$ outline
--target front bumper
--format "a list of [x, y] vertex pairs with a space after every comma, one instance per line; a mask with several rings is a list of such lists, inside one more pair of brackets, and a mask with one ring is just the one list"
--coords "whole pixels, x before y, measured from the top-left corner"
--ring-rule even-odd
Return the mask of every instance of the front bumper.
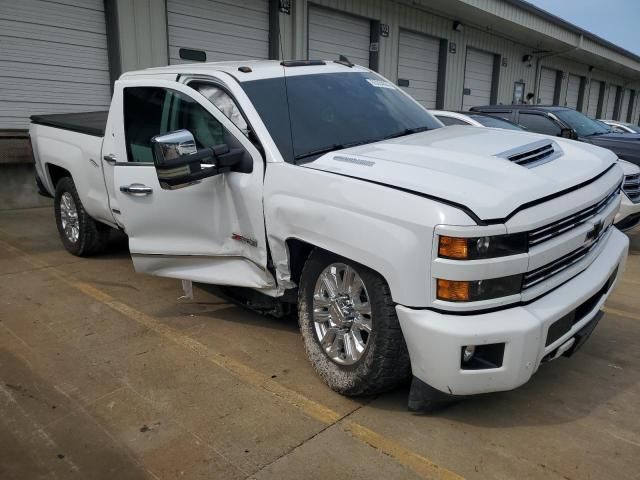
[[[615, 280], [622, 274], [628, 249], [628, 238], [617, 229], [613, 229], [602, 251], [589, 267], [566, 283], [537, 300], [525, 305], [487, 313], [456, 315], [397, 306], [396, 310], [411, 358], [413, 375], [438, 390], [452, 395], [467, 395], [509, 390], [526, 383], [536, 371], [543, 359], [548, 359], [572, 338], [598, 314], [613, 286], [606, 289], [606, 284], [616, 271]], [[501, 367], [466, 371], [461, 365], [461, 349], [467, 345], [484, 345], [505, 343]], [[567, 331], [546, 346], [549, 326], [577, 308], [589, 306], [588, 312]]]
[[640, 221], [640, 203], [634, 203], [628, 198], [626, 194], [623, 194], [619, 210], [614, 219], [614, 225], [623, 231], [629, 230], [637, 225]]

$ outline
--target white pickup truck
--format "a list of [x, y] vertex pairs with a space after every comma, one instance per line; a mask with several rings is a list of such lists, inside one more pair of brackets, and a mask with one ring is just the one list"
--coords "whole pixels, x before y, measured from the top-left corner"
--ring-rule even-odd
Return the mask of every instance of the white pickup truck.
[[55, 200], [56, 223], [64, 246], [74, 255], [96, 254], [105, 244], [110, 228], [125, 229], [136, 271], [227, 287], [246, 303], [276, 312], [297, 303], [300, 329], [310, 361], [329, 387], [346, 395], [382, 392], [413, 376], [408, 408], [427, 411], [461, 396], [513, 389], [527, 382], [543, 362], [572, 354], [581, 346], [599, 321], [603, 304], [624, 267], [629, 239], [611, 225], [620, 205], [623, 173], [612, 152], [583, 143], [524, 132], [458, 126], [445, 128], [408, 95], [378, 74], [346, 62], [300, 61], [263, 61], [179, 65], [126, 73], [116, 83], [109, 113], [33, 117], [30, 131], [38, 175]]

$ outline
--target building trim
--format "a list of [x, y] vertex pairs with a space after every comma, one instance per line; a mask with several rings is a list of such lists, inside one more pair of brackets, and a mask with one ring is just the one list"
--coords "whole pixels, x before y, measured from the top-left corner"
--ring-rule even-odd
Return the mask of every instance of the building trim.
[[623, 94], [623, 88], [620, 86], [616, 86], [615, 100], [614, 102], [613, 119], [616, 120], [620, 120], [619, 117], [620, 115], [621, 105]]
[[632, 89], [630, 89], [630, 96], [627, 113], [626, 119], [623, 120], [631, 124], [632, 120], [634, 111], [636, 95], [636, 90]]
[[640, 63], [640, 55], [635, 54], [619, 46], [604, 39], [593, 33], [583, 29], [569, 22], [527, 2], [522, 0], [503, 0], [503, 1], [544, 19], [554, 24], [562, 27], [572, 32], [594, 41], [612, 50], [636, 61]]
[[490, 96], [490, 103], [493, 105], [498, 103], [499, 86], [501, 69], [501, 54], [493, 54], [493, 61], [492, 78]]
[[447, 73], [448, 46], [449, 42], [446, 38], [441, 38], [439, 48], [438, 70], [436, 92], [436, 109], [443, 110], [445, 103], [445, 94]]
[[268, 10], [269, 14], [268, 53], [268, 58], [271, 60], [276, 60], [280, 58], [280, 53], [281, 49], [280, 40], [281, 35], [280, 30], [279, 0], [269, 0]]
[[606, 82], [602, 81], [600, 83], [599, 95], [597, 107], [596, 112], [596, 117], [598, 118], [602, 118], [602, 116], [604, 105], [606, 86]]
[[556, 70], [556, 77], [555, 81], [554, 90], [553, 105], [560, 105], [560, 99], [562, 88], [564, 73], [562, 70]]
[[[370, 22], [370, 33], [369, 64], [369, 68], [374, 71], [379, 72], [380, 45], [380, 27], [381, 23], [380, 20], [376, 20], [372, 19]], [[374, 44], [378, 48], [373, 48]]]
[[118, 23], [118, 15], [117, 0], [104, 0], [105, 24], [106, 28], [109, 74], [111, 82], [111, 90], [113, 93], [114, 83], [122, 73], [122, 65], [120, 51], [120, 33]]
[[585, 95], [587, 84], [587, 79], [584, 75], [580, 77], [580, 82], [578, 95], [578, 99], [576, 109], [581, 112], [583, 111]]

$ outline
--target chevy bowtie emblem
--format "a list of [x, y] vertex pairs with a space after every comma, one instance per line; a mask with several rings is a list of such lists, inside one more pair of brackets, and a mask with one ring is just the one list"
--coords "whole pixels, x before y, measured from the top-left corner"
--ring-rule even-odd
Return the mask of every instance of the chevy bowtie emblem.
[[604, 222], [602, 220], [593, 225], [593, 229], [588, 232], [587, 233], [586, 237], [586, 241], [593, 241], [597, 239], [600, 235], [602, 231], [604, 226]]

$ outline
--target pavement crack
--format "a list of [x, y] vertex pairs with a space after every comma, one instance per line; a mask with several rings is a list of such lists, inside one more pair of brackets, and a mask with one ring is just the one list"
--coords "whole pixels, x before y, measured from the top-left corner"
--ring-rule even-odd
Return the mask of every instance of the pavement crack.
[[302, 440], [288, 450], [284, 452], [271, 461], [249, 475], [243, 480], [248, 480], [254, 478], [258, 474], [272, 465], [291, 454], [329, 429], [341, 423], [355, 413], [370, 403], [376, 397], [372, 397], [362, 404], [349, 411], [336, 420], [326, 425], [312, 435]]

